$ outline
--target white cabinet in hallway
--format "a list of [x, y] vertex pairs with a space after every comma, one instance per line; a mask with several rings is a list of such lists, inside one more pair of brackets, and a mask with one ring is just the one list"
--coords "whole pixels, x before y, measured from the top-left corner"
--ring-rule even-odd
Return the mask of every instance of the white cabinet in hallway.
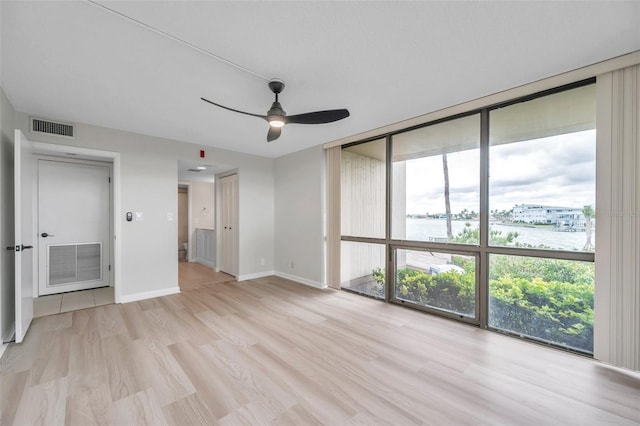
[[210, 229], [196, 228], [196, 245], [195, 262], [214, 268], [215, 266], [215, 230]]

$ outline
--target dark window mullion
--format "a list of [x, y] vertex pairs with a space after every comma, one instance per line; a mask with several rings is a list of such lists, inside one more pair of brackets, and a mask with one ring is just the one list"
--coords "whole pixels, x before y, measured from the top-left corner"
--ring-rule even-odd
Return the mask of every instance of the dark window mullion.
[[488, 109], [481, 110], [480, 135], [480, 221], [479, 225], [480, 229], [480, 239], [479, 268], [477, 269], [478, 287], [476, 298], [478, 318], [480, 327], [487, 328], [488, 324], [489, 294], [488, 278], [489, 274], [488, 267], [488, 254], [487, 250], [489, 243], [489, 138], [490, 134], [489, 129], [489, 113]]
[[385, 178], [386, 187], [385, 192], [386, 196], [385, 215], [386, 215], [385, 230], [386, 262], [385, 285], [385, 301], [390, 302], [392, 295], [392, 287], [395, 287], [395, 262], [393, 250], [390, 243], [392, 228], [392, 208], [391, 204], [392, 196], [392, 170], [393, 166], [392, 149], [392, 136], [388, 135], [386, 138], [386, 180]]

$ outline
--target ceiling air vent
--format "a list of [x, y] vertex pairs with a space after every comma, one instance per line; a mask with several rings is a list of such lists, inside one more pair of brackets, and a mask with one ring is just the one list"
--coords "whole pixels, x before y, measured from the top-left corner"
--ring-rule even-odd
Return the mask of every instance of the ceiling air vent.
[[191, 169], [187, 169], [187, 171], [194, 172], [202, 172], [202, 170], [201, 169], [197, 169], [189, 168]]
[[74, 126], [69, 124], [33, 118], [31, 120], [31, 131], [34, 132], [66, 137], [70, 138], [74, 138]]

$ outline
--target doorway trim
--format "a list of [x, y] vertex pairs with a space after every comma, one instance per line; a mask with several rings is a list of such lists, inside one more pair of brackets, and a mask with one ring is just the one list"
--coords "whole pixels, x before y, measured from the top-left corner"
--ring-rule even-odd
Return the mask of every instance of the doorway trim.
[[71, 146], [67, 145], [61, 145], [39, 142], [32, 142], [34, 154], [39, 155], [54, 155], [67, 157], [67, 154], [88, 156], [98, 159], [107, 159], [113, 161], [112, 177], [113, 203], [112, 207], [113, 251], [113, 273], [114, 299], [115, 303], [121, 303], [121, 295], [122, 291], [121, 287], [122, 279], [121, 261], [122, 255], [121, 238], [117, 238], [121, 235], [121, 228], [122, 226], [119, 213], [121, 209], [121, 156], [119, 152], [116, 152]]
[[[78, 158], [75, 156], [64, 157], [38, 154], [33, 154], [36, 161], [37, 176], [35, 180], [37, 183], [35, 208], [36, 206], [37, 228], [41, 228], [41, 217], [42, 211], [40, 206], [42, 191], [40, 178], [42, 161], [61, 164], [65, 167], [69, 165], [77, 165], [93, 167], [106, 167], [108, 170], [109, 180], [107, 213], [108, 217], [107, 250], [108, 260], [104, 263], [105, 258], [102, 243], [99, 250], [103, 253], [101, 264], [101, 275], [109, 274], [106, 280], [100, 279], [104, 283], [106, 281], [110, 287], [114, 287], [113, 272], [113, 249], [112, 245], [113, 227], [114, 222], [112, 205], [113, 203], [113, 188], [112, 184], [113, 164], [111, 161], [100, 161]], [[49, 293], [52, 288], [48, 284], [47, 273], [43, 270], [42, 263], [43, 260], [39, 236], [40, 231], [34, 233], [39, 241], [38, 248], [37, 265], [36, 269], [38, 270], [37, 279], [34, 280], [34, 298], [73, 291], [91, 290], [89, 289], [104, 287], [103, 285], [86, 289], [66, 289]], [[95, 280], [91, 280], [87, 282], [73, 283], [71, 285], [86, 284]], [[107, 273], [105, 266], [108, 265], [111, 267]], [[45, 258], [49, 256], [49, 252], [45, 250]]]

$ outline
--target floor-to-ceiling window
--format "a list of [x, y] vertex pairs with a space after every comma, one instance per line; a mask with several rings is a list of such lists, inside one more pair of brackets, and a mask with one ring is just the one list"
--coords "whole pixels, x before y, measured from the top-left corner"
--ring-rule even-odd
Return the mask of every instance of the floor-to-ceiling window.
[[595, 230], [595, 81], [586, 81], [391, 134], [343, 147], [341, 164], [342, 218], [342, 288], [504, 332], [587, 353], [593, 352], [593, 314]]
[[418, 244], [411, 246], [398, 242], [393, 245], [395, 257], [391, 300], [399, 303], [410, 304], [422, 309], [435, 310], [444, 315], [457, 317], [477, 323], [479, 311], [477, 307], [478, 280], [476, 275], [478, 258], [477, 251], [455, 251], [455, 245], [475, 245], [479, 243], [477, 232], [474, 237], [464, 233], [468, 227], [478, 228], [480, 204], [480, 113], [452, 119], [396, 134], [391, 137], [392, 167], [393, 173], [391, 197], [392, 225], [392, 240]]
[[378, 298], [384, 298], [386, 293], [384, 281], [379, 280], [379, 276], [384, 276], [386, 265], [385, 261], [386, 211], [386, 149], [386, 139], [384, 138], [343, 148], [341, 158], [341, 226], [342, 234], [352, 239], [344, 238], [341, 245], [341, 279], [342, 287], [359, 293]]
[[489, 114], [489, 236], [488, 289], [489, 293], [488, 326], [497, 329], [586, 352], [593, 351], [594, 253], [596, 140], [595, 129], [595, 85], [591, 84], [492, 109]]

